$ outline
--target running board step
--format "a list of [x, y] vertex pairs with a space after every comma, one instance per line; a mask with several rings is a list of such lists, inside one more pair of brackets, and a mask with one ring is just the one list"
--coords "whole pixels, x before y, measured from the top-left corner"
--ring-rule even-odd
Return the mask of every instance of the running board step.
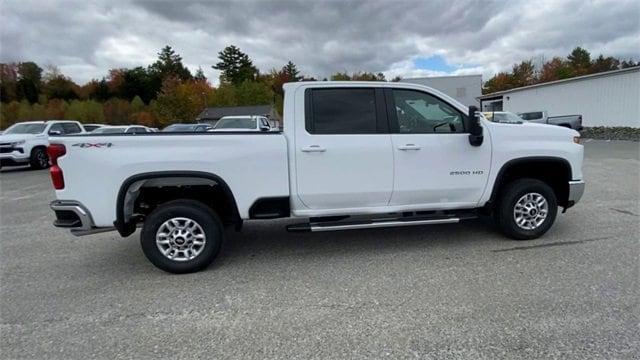
[[328, 221], [293, 224], [287, 226], [287, 231], [296, 232], [311, 232], [332, 231], [356, 229], [378, 228], [391, 227], [399, 227], [420, 225], [441, 224], [456, 223], [463, 219], [468, 219], [477, 217], [466, 214], [463, 216], [451, 216], [411, 217], [389, 218], [354, 220]]

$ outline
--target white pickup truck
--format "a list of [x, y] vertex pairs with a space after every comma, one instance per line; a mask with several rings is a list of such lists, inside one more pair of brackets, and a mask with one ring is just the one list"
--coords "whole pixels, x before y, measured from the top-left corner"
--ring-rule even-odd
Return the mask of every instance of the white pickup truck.
[[582, 115], [548, 116], [547, 111], [533, 111], [531, 112], [522, 112], [518, 113], [518, 116], [523, 119], [531, 122], [544, 124], [555, 125], [570, 128], [579, 131], [583, 130], [582, 121]]
[[35, 169], [43, 169], [49, 166], [49, 161], [46, 151], [51, 136], [59, 136], [73, 134], [85, 133], [84, 129], [80, 123], [76, 121], [58, 120], [49, 120], [47, 121], [36, 121], [22, 122], [14, 124], [8, 128], [0, 136], [0, 167], [5, 166], [14, 166], [29, 165]]
[[300, 222], [288, 225], [289, 231], [320, 231], [450, 223], [483, 215], [492, 215], [501, 231], [512, 239], [532, 239], [541, 236], [552, 226], [559, 206], [567, 210], [581, 198], [585, 186], [582, 173], [583, 151], [578, 132], [561, 127], [527, 123], [490, 123], [473, 107], [468, 108], [440, 92], [427, 87], [405, 83], [363, 82], [299, 82], [284, 84], [284, 132], [222, 132], [91, 135], [57, 137], [48, 149], [52, 164], [50, 171], [58, 200], [50, 204], [56, 215], [55, 226], [69, 228], [77, 236], [116, 229], [123, 236], [130, 236], [140, 225], [143, 252], [153, 264], [166, 271], [177, 273], [197, 271], [209, 265], [220, 250], [225, 224], [240, 229], [244, 219], [300, 218]]

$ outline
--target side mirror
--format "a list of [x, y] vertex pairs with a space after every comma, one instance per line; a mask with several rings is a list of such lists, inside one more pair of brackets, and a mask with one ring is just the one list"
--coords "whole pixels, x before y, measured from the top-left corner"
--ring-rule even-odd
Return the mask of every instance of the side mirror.
[[62, 132], [58, 130], [52, 130], [48, 132], [48, 136], [49, 135], [57, 136], [62, 134]]
[[270, 129], [271, 128], [265, 125], [261, 124], [260, 123], [259, 129], [262, 131], [269, 131]]
[[478, 108], [475, 106], [469, 106], [468, 115], [468, 122], [467, 127], [469, 131], [469, 143], [473, 146], [480, 146], [483, 142], [483, 129], [480, 123], [480, 118], [478, 115]]

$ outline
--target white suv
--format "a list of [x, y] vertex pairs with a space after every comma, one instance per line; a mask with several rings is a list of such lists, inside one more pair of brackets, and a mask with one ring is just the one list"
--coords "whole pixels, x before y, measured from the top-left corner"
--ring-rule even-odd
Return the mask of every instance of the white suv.
[[49, 136], [67, 135], [85, 132], [80, 123], [76, 121], [56, 120], [48, 121], [37, 121], [16, 123], [5, 130], [0, 136], [0, 166], [16, 166], [29, 164], [32, 168], [39, 169], [48, 167], [49, 161], [46, 149], [49, 143]]

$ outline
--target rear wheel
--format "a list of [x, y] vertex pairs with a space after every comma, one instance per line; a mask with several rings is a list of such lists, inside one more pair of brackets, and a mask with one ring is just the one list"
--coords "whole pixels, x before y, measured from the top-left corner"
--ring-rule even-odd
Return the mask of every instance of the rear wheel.
[[43, 169], [49, 167], [49, 159], [47, 154], [45, 148], [36, 148], [32, 150], [30, 158], [30, 166], [34, 169]]
[[187, 273], [199, 271], [207, 267], [219, 253], [223, 238], [222, 225], [218, 217], [210, 208], [199, 202], [191, 200], [176, 200], [164, 204], [158, 207], [147, 216], [141, 235], [141, 243], [144, 254], [155, 266], [165, 271], [173, 273]]
[[555, 220], [557, 213], [557, 201], [553, 189], [544, 182], [534, 179], [525, 178], [516, 180], [506, 185], [502, 191], [494, 213], [497, 226], [505, 235], [513, 239], [520, 240], [526, 240], [538, 238], [548, 231]]

